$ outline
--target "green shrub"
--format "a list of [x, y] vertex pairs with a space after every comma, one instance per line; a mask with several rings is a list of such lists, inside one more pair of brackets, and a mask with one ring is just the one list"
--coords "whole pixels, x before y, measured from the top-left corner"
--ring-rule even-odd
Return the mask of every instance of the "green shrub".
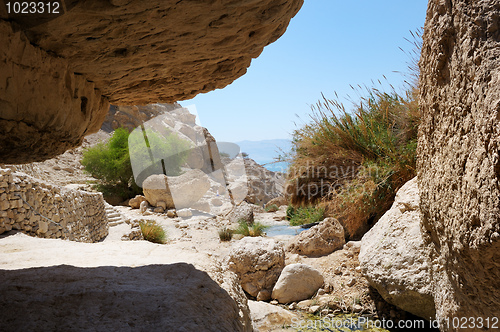
[[162, 226], [158, 224], [152, 220], [141, 220], [139, 223], [144, 239], [151, 242], [161, 244], [166, 244], [166, 233]]
[[[148, 168], [153, 164], [157, 166], [154, 170], [158, 173], [163, 173], [169, 176], [176, 176], [181, 174], [181, 166], [185, 163], [192, 144], [178, 136], [178, 135], [167, 128], [163, 128], [162, 132], [147, 128], [145, 132], [137, 129], [133, 131], [129, 138], [130, 156], [132, 156], [134, 164], [134, 169], [139, 170], [143, 170]], [[145, 136], [146, 134], [148, 146], [146, 146]]]
[[220, 229], [218, 233], [219, 235], [220, 240], [224, 242], [227, 241], [231, 241], [233, 234], [233, 230], [229, 229], [225, 227], [221, 229]]
[[128, 148], [128, 140], [129, 134], [127, 130], [123, 128], [117, 128], [107, 143], [100, 143], [83, 151], [83, 157], [81, 162], [85, 171], [90, 174], [99, 181], [95, 186], [97, 190], [101, 191], [105, 196], [118, 195], [124, 200], [142, 192], [135, 183], [133, 177]]
[[139, 163], [133, 166], [144, 171], [152, 163], [149, 152], [156, 156], [161, 156], [165, 159], [152, 161], [159, 165], [151, 174], [158, 173], [164, 173], [169, 176], [180, 175], [181, 165], [185, 163], [190, 146], [188, 142], [180, 138], [175, 134], [171, 132], [159, 133], [152, 130], [147, 130], [149, 149], [145, 145], [143, 131], [137, 130], [130, 134], [126, 128], [117, 128], [107, 143], [100, 143], [90, 148], [84, 150], [81, 162], [85, 170], [99, 181], [94, 187], [106, 196], [119, 196], [124, 200], [142, 193], [141, 189], [136, 183], [134, 179], [130, 155]]
[[292, 206], [287, 207], [287, 215], [286, 213], [287, 218], [292, 226], [297, 226], [317, 222], [323, 220], [324, 212], [324, 208], [320, 207], [299, 207], [295, 208]]
[[254, 237], [261, 236], [265, 235], [264, 231], [268, 226], [263, 225], [260, 223], [255, 223], [250, 226], [248, 224], [244, 219], [240, 219], [238, 228], [233, 232], [236, 234], [241, 234], [245, 236], [249, 236]]
[[268, 212], [275, 212], [279, 210], [279, 207], [275, 204], [271, 204], [273, 205], [267, 206], [265, 207], [265, 211]]

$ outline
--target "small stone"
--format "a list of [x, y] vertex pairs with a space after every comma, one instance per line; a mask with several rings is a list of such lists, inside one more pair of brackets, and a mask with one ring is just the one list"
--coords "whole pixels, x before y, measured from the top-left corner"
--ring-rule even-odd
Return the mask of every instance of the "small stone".
[[313, 301], [311, 300], [304, 300], [297, 303], [297, 308], [302, 309], [304, 309], [312, 305]]
[[274, 305], [278, 305], [280, 303], [276, 300], [272, 300], [271, 302], [270, 300], [270, 304]]
[[353, 278], [351, 278], [347, 281], [346, 285], [349, 287], [352, 287], [356, 282], [357, 281]]
[[[271, 299], [271, 291], [269, 290], [260, 290], [256, 297], [257, 301], [266, 301]], [[272, 302], [271, 304], [273, 304]]]
[[163, 208], [163, 210], [166, 210], [167, 208], [167, 203], [163, 201], [157, 201], [156, 206], [159, 207]]
[[294, 302], [292, 303], [288, 306], [289, 310], [293, 310], [297, 309], [297, 304], [298, 303]]
[[357, 313], [361, 312], [363, 309], [363, 307], [361, 305], [357, 304], [356, 303], [353, 307], [353, 311]]
[[140, 204], [140, 211], [143, 215], [147, 210], [147, 209], [149, 206], [148, 202], [146, 201], [142, 201]]
[[173, 209], [169, 210], [167, 212], [167, 217], [171, 218], [175, 218], [177, 215], [175, 210]]
[[327, 308], [321, 310], [321, 316], [325, 316], [329, 314], [329, 309], [325, 309]]
[[240, 240], [244, 238], [244, 235], [242, 234], [233, 234], [233, 235], [232, 239], [236, 240]]
[[191, 210], [187, 209], [182, 209], [177, 211], [177, 216], [184, 218], [188, 218], [192, 216], [192, 214]]
[[320, 306], [318, 305], [313, 305], [315, 306], [311, 306], [308, 311], [309, 311], [309, 313], [313, 314], [317, 312], [320, 308]]
[[318, 290], [317, 295], [320, 296], [325, 294], [325, 290], [321, 288], [319, 289]]
[[153, 211], [156, 213], [164, 213], [164, 208], [162, 207], [156, 207]]

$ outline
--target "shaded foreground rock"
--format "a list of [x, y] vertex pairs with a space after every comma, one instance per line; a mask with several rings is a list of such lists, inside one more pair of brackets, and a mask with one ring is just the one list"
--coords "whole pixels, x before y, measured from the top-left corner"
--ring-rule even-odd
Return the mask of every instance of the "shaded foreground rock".
[[0, 76], [5, 79], [0, 84], [0, 140], [5, 143], [0, 147], [0, 161], [7, 163], [23, 163], [48, 159], [80, 144], [84, 136], [97, 131], [101, 125], [108, 110], [108, 102], [118, 105], [137, 105], [161, 102], [171, 102], [189, 99], [200, 93], [222, 88], [244, 74], [252, 59], [260, 55], [264, 47], [278, 39], [285, 31], [290, 20], [300, 10], [303, 0], [279, 0], [198, 2], [186, 1], [123, 1], [77, 0], [67, 2], [60, 8], [62, 15], [41, 18], [34, 14], [8, 17], [6, 11], [0, 11], [0, 41], [3, 46], [0, 52]]
[[240, 279], [242, 288], [251, 296], [257, 298], [257, 300], [267, 300], [271, 298], [271, 293], [274, 285], [278, 279], [285, 264], [285, 255], [282, 246], [273, 240], [259, 237], [254, 238], [250, 237], [245, 237], [234, 244], [229, 253], [226, 262], [230, 270], [236, 273]]
[[317, 290], [323, 285], [324, 279], [320, 272], [311, 266], [304, 264], [290, 264], [285, 267], [282, 272], [272, 291], [272, 298], [277, 300], [283, 304], [307, 299], [314, 295]]
[[[18, 270], [1, 270], [0, 329], [4, 331], [42, 331], [71, 330], [75, 331], [92, 330], [125, 331], [137, 329], [179, 331], [247, 331], [240, 320], [238, 307], [235, 301], [214, 281], [207, 274], [186, 263], [178, 263], [169, 265], [155, 265], [132, 268], [128, 267], [107, 267], [83, 268], [68, 266], [43, 267]], [[36, 296], [27, 296], [26, 292], [19, 289], [36, 289]]]
[[290, 252], [308, 256], [318, 256], [330, 254], [336, 250], [341, 249], [345, 243], [344, 230], [341, 224], [334, 218], [326, 218], [317, 225], [312, 227], [308, 230], [303, 231], [291, 240], [286, 249], [286, 250]]
[[433, 249], [431, 278], [435, 283], [435, 299], [438, 319], [452, 319], [458, 317], [500, 317], [500, 187], [500, 58], [499, 54], [500, 44], [499, 33], [500, 1], [445, 1], [431, 0], [428, 7], [420, 65], [419, 104], [422, 114], [418, 137], [417, 168], [421, 200], [423, 233], [426, 244]]
[[435, 318], [435, 306], [433, 296], [434, 288], [430, 273], [429, 254], [430, 250], [424, 242], [421, 230], [421, 214], [419, 208], [420, 202], [416, 177], [399, 189], [392, 207], [379, 220], [372, 229], [365, 234], [362, 239], [359, 260], [363, 275], [387, 302], [395, 305], [404, 310], [428, 320]]

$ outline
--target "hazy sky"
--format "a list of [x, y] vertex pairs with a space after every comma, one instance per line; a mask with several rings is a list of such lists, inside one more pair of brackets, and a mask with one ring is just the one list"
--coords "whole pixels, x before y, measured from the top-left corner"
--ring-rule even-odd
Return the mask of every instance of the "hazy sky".
[[223, 89], [201, 94], [190, 100], [181, 102], [182, 106], [195, 105], [202, 125], [208, 128], [218, 141], [259, 140], [281, 138], [289, 138], [296, 126], [309, 120], [310, 106], [320, 100], [322, 91], [327, 97], [333, 98], [336, 91], [339, 96], [354, 95], [349, 85], [372, 85], [371, 81], [384, 80], [384, 74], [389, 83], [397, 87], [402, 87], [405, 77], [394, 71], [406, 71], [408, 56], [398, 48], [410, 51], [413, 46], [404, 38], [411, 39], [410, 31], [415, 31], [424, 25], [427, 4], [427, 0], [352, 0], [305, 0], [303, 7], [291, 21], [286, 33], [274, 43], [266, 47], [260, 56], [253, 60], [246, 74]]

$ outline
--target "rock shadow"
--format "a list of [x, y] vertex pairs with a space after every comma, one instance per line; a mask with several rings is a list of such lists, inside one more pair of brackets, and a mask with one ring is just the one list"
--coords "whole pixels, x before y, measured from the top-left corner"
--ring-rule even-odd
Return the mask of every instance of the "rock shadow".
[[232, 331], [242, 331], [243, 327], [238, 318], [239, 311], [236, 302], [205, 272], [196, 269], [193, 265], [185, 263], [178, 263], [167, 265], [152, 265], [137, 267], [113, 267], [109, 266], [86, 268], [65, 265], [14, 270], [0, 270], [0, 331]]

